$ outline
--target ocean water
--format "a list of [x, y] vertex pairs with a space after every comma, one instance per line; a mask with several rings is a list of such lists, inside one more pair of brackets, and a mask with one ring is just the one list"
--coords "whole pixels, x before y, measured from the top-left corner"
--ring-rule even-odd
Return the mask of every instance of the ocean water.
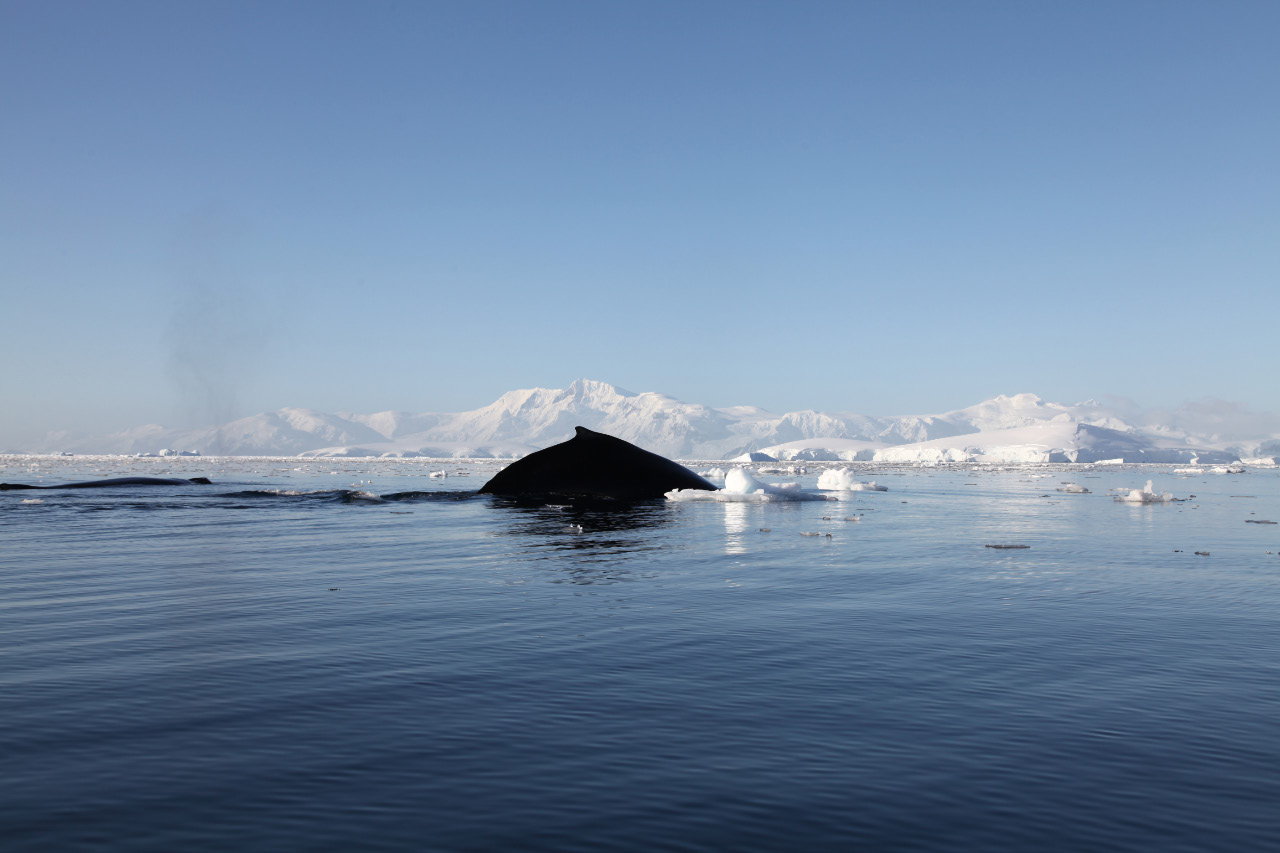
[[[210, 476], [215, 485], [0, 493], [0, 846], [5, 850], [549, 849], [1280, 850], [1280, 526], [1247, 522], [1280, 521], [1280, 473], [1177, 477], [1166, 467], [867, 468], [890, 492], [846, 494], [841, 501], [752, 504], [654, 502], [622, 511], [527, 506], [474, 493], [495, 464], [341, 460], [121, 460], [0, 457], [0, 481], [45, 482], [125, 475]], [[1187, 500], [1154, 506], [1114, 503], [1106, 490], [1148, 481]], [[1057, 493], [1063, 480], [1088, 486], [1092, 494]], [[812, 490], [818, 466], [799, 481]]]

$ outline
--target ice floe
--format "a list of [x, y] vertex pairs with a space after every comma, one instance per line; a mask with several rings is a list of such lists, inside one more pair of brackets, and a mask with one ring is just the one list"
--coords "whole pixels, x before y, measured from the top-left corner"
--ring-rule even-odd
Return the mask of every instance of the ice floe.
[[822, 490], [845, 491], [889, 491], [886, 486], [879, 485], [874, 481], [858, 481], [853, 470], [842, 468], [834, 468], [822, 472], [817, 482], [817, 488]]
[[757, 473], [768, 474], [801, 474], [806, 473], [806, 469], [794, 467], [763, 466], [756, 469]]
[[724, 488], [714, 491], [691, 489], [678, 489], [667, 492], [665, 496], [668, 500], [678, 502], [702, 501], [743, 502], [826, 500], [824, 496], [804, 492], [798, 483], [768, 484], [758, 479], [749, 471], [743, 468], [734, 468], [726, 474]]
[[1153, 481], [1148, 480], [1144, 489], [1131, 489], [1127, 493], [1115, 496], [1114, 500], [1118, 502], [1135, 503], [1161, 503], [1175, 501], [1174, 496], [1170, 493], [1158, 493], [1154, 491]]

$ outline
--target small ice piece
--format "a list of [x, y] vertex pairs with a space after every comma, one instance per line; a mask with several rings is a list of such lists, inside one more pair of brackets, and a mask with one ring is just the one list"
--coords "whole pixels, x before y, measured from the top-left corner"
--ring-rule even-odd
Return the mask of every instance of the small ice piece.
[[712, 479], [717, 480], [726, 478], [726, 472], [721, 468], [717, 467], [711, 469], [699, 472], [699, 475], [707, 479]]
[[779, 466], [761, 467], [756, 470], [760, 473], [800, 475], [807, 474], [809, 470], [801, 466]]
[[1157, 503], [1170, 502], [1174, 500], [1172, 493], [1155, 493], [1152, 480], [1148, 480], [1144, 489], [1131, 489], [1126, 494], [1114, 496], [1114, 500], [1118, 502], [1141, 503]]
[[1030, 545], [1020, 544], [986, 544], [985, 547], [990, 549], [1005, 550], [1016, 550], [1029, 549]]
[[448, 476], [445, 470], [430, 472], [429, 477], [434, 478], [444, 478]]
[[1089, 489], [1083, 486], [1073, 483], [1066, 483], [1055, 490], [1059, 492], [1078, 494], [1086, 494], [1091, 493]]
[[878, 485], [873, 481], [868, 482], [857, 480], [853, 470], [844, 468], [835, 468], [824, 471], [819, 477], [816, 488], [823, 490], [848, 491], [888, 491], [887, 487]]
[[37, 498], [31, 499], [22, 499], [19, 504], [43, 504], [45, 500]]

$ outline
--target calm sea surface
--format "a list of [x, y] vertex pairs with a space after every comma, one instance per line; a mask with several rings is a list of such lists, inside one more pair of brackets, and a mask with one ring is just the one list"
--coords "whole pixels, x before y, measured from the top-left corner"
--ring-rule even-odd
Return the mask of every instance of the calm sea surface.
[[[112, 460], [0, 457], [0, 481], [44, 483], [122, 475], [211, 476], [215, 486], [0, 492], [0, 849], [11, 850], [605, 849], [1280, 850], [1280, 526], [1246, 522], [1280, 519], [1280, 473], [1178, 477], [1168, 467], [867, 469], [889, 492], [849, 494], [846, 500], [772, 504], [656, 503], [618, 512], [520, 506], [473, 492], [497, 467], [491, 463], [314, 460]], [[1150, 480], [1187, 502], [1132, 506], [1113, 502], [1106, 489]], [[1057, 493], [1062, 480], [1088, 486], [1093, 494]]]

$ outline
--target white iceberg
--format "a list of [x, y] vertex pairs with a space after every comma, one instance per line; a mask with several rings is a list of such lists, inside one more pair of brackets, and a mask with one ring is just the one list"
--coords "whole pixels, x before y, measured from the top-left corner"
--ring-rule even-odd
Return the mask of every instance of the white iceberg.
[[855, 472], [849, 469], [841, 468], [825, 470], [819, 477], [816, 488], [823, 490], [842, 491], [888, 491], [888, 487], [879, 485], [873, 481], [860, 481], [856, 479]]
[[1157, 503], [1170, 502], [1176, 500], [1171, 493], [1158, 493], [1154, 491], [1153, 481], [1148, 480], [1144, 489], [1133, 489], [1122, 495], [1115, 496], [1114, 500], [1118, 502], [1139, 503]]

